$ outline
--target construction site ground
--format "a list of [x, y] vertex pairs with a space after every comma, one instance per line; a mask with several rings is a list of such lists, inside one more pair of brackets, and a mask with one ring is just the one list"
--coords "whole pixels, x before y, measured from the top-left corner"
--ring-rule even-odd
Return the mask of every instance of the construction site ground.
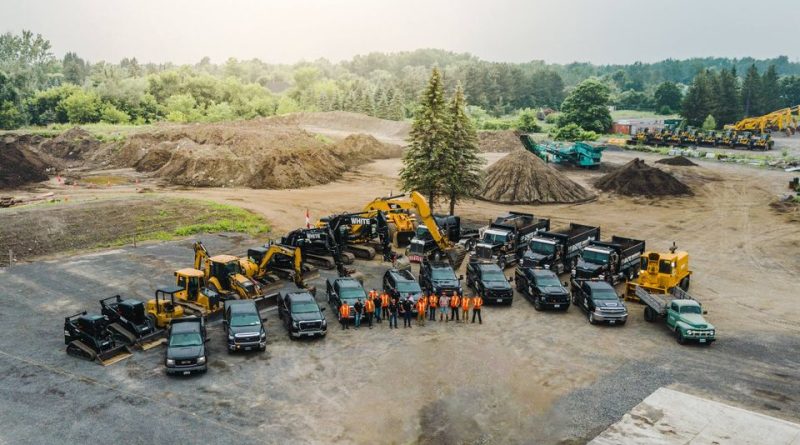
[[[286, 443], [583, 443], [598, 435], [660, 386], [679, 386], [683, 391], [794, 422], [800, 421], [800, 308], [796, 303], [796, 278], [800, 265], [800, 224], [768, 205], [786, 191], [790, 173], [698, 160], [699, 167], [663, 167], [692, 188], [694, 197], [648, 199], [601, 194], [591, 203], [517, 207], [472, 200], [457, 205], [457, 213], [472, 221], [484, 221], [512, 209], [551, 218], [554, 229], [572, 222], [601, 225], [604, 238], [615, 234], [646, 239], [648, 248], [665, 249], [674, 242], [690, 252], [693, 275], [691, 293], [703, 302], [720, 340], [708, 347], [678, 345], [664, 325], [645, 323], [640, 305], [630, 304], [631, 318], [625, 327], [592, 326], [575, 306], [566, 313], [538, 312], [519, 294], [511, 307], [486, 307], [483, 326], [443, 323], [390, 332], [385, 323], [373, 329], [339, 331], [329, 308], [326, 313], [332, 330], [325, 340], [290, 341], [274, 312], [268, 312], [269, 341], [266, 353], [227, 356], [220, 324], [212, 324], [209, 374], [190, 378], [167, 378], [162, 371], [163, 349], [148, 350], [107, 368], [66, 356], [61, 331], [64, 316], [84, 309], [99, 310], [98, 299], [117, 294], [147, 298], [156, 285], [171, 283], [173, 270], [191, 263], [191, 239], [75, 255], [62, 255], [0, 269], [0, 320], [5, 334], [0, 339], [0, 425], [0, 443], [107, 442], [135, 438], [136, 442]], [[84, 201], [135, 196], [146, 187], [157, 197], [200, 198], [242, 207], [266, 216], [276, 236], [304, 224], [306, 208], [314, 218], [357, 208], [375, 197], [398, 191], [399, 158], [372, 161], [329, 184], [298, 189], [192, 188], [166, 185], [128, 169], [93, 174], [127, 179], [95, 187], [64, 186], [55, 181], [12, 193], [16, 196], [52, 192], [78, 205]], [[662, 156], [608, 150], [600, 171], [563, 170], [572, 179], [593, 191], [592, 181], [637, 156], [652, 164]], [[239, 235], [200, 237], [213, 253], [242, 253], [257, 241]], [[368, 287], [378, 287], [387, 263], [357, 261], [354, 266], [366, 275]], [[325, 270], [315, 282], [322, 302], [325, 278], [333, 273]], [[490, 163], [506, 153], [487, 153]]]

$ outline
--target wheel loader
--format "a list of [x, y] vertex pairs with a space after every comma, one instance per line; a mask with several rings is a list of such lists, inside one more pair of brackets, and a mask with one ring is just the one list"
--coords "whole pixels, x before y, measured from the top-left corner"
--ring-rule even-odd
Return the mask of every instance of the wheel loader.
[[640, 301], [635, 292], [637, 285], [652, 294], [664, 294], [671, 293], [674, 288], [678, 287], [684, 291], [688, 291], [692, 272], [689, 268], [689, 254], [685, 251], [678, 251], [675, 243], [667, 252], [648, 251], [641, 255], [639, 275], [633, 280], [627, 282], [625, 298], [631, 301]]
[[67, 354], [91, 361], [96, 361], [104, 366], [113, 364], [130, 357], [132, 353], [125, 341], [108, 329], [109, 321], [104, 315], [90, 314], [84, 311], [64, 318], [64, 336]]
[[[175, 299], [175, 295], [185, 290], [175, 286], [159, 287], [155, 292], [154, 298], [147, 301], [146, 306], [147, 317], [151, 319], [156, 326], [161, 329], [167, 328], [173, 319], [184, 317], [184, 307], [176, 303]], [[200, 272], [201, 277], [203, 272]]]
[[134, 299], [123, 299], [120, 295], [117, 295], [100, 300], [101, 312], [109, 321], [108, 329], [126, 340], [129, 346], [135, 346], [143, 350], [151, 349], [164, 343], [165, 330], [158, 328], [154, 319], [149, 317], [146, 311], [145, 303]]
[[223, 300], [236, 298], [243, 299], [251, 299], [261, 297], [263, 293], [259, 284], [244, 275], [242, 265], [243, 259], [230, 255], [220, 255], [210, 256], [202, 242], [198, 241], [194, 243], [194, 269], [202, 271], [206, 286], [219, 294]]

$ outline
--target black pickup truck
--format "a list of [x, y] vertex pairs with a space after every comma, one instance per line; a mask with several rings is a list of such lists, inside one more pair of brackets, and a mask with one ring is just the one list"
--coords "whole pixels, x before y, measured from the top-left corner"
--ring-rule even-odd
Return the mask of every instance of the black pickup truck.
[[522, 257], [529, 241], [539, 232], [549, 230], [551, 220], [538, 218], [531, 214], [515, 212], [510, 212], [506, 215], [500, 216], [483, 231], [480, 241], [476, 244], [474, 256], [481, 259], [495, 261], [501, 269], [517, 263]]
[[223, 326], [226, 332], [227, 342], [226, 341], [228, 352], [257, 350], [262, 351], [266, 350], [266, 342], [267, 334], [263, 322], [254, 300], [229, 300], [224, 302], [224, 311]]
[[167, 374], [177, 374], [188, 375], [194, 372], [206, 373], [208, 361], [207, 336], [205, 322], [203, 317], [191, 316], [174, 319], [170, 323], [167, 346], [165, 354], [165, 366]]
[[288, 332], [290, 338], [311, 337], [324, 337], [327, 333], [327, 322], [323, 314], [324, 308], [320, 308], [313, 295], [307, 291], [292, 291], [278, 293], [278, 316], [283, 322]]
[[475, 258], [471, 258], [467, 266], [467, 285], [471, 288], [488, 303], [501, 303], [511, 305], [513, 300], [513, 289], [506, 278], [502, 269], [495, 263], [491, 261], [480, 261]]
[[561, 230], [540, 232], [530, 240], [521, 262], [525, 267], [539, 267], [551, 270], [558, 274], [569, 272], [577, 263], [580, 252], [590, 241], [600, 239], [600, 227], [571, 223], [569, 227]]
[[616, 284], [626, 279], [632, 280], [637, 276], [640, 269], [640, 258], [645, 250], [645, 241], [628, 238], [613, 236], [609, 242], [591, 241], [581, 252], [581, 256], [574, 269], [573, 276], [577, 278], [589, 279], [594, 278], [604, 279], [612, 284]]
[[568, 283], [561, 283], [557, 275], [550, 270], [525, 267], [517, 267], [514, 280], [517, 291], [521, 293], [533, 304], [535, 309], [539, 311], [545, 308], [559, 309], [564, 311], [568, 310], [570, 303], [570, 297], [569, 293], [565, 287]]
[[463, 295], [463, 290], [461, 284], [462, 276], [457, 277], [452, 267], [447, 262], [424, 259], [419, 271], [419, 282], [420, 286], [425, 292], [440, 295], [444, 294], [451, 295], [455, 293], [459, 295]]
[[579, 307], [587, 313], [588, 320], [592, 324], [603, 322], [610, 324], [626, 324], [628, 313], [626, 307], [613, 287], [605, 281], [599, 280], [592, 280], [572, 279], [570, 285], [573, 304]]

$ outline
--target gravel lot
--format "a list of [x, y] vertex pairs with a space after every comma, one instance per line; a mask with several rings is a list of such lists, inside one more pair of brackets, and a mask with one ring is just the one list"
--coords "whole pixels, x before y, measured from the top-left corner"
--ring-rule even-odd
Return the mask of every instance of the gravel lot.
[[[82, 443], [86, 442], [167, 443], [325, 443], [585, 443], [659, 387], [672, 384], [686, 391], [793, 421], [800, 420], [800, 337], [775, 330], [720, 332], [720, 340], [709, 347], [679, 346], [663, 325], [644, 323], [639, 306], [631, 306], [632, 317], [625, 327], [590, 326], [576, 307], [565, 313], [538, 313], [519, 295], [511, 307], [487, 307], [483, 326], [442, 323], [391, 332], [385, 322], [374, 329], [341, 331], [334, 325], [325, 340], [290, 341], [273, 311], [268, 313], [269, 345], [265, 354], [226, 355], [220, 326], [212, 323], [210, 370], [206, 375], [187, 378], [166, 378], [161, 365], [163, 348], [135, 352], [131, 358], [106, 368], [65, 355], [61, 328], [64, 316], [86, 309], [99, 311], [98, 299], [112, 295], [150, 297], [156, 285], [171, 283], [173, 270], [191, 262], [191, 240], [120, 249], [0, 269], [3, 335], [0, 339], [0, 424], [0, 443]], [[206, 236], [202, 239], [212, 253], [242, 252], [253, 242], [239, 236]], [[378, 287], [385, 264], [356, 262], [370, 286]], [[325, 270], [316, 282], [319, 300], [323, 300], [324, 279], [332, 273]], [[715, 323], [715, 309], [712, 305], [708, 319]]]

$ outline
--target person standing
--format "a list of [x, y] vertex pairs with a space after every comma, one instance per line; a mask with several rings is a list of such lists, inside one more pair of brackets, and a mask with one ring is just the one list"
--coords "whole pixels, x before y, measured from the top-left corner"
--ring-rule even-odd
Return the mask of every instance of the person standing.
[[417, 317], [417, 323], [420, 327], [425, 325], [425, 320], [427, 313], [427, 299], [423, 293], [418, 300], [416, 306], [418, 314]]
[[339, 308], [340, 321], [342, 325], [342, 329], [349, 329], [348, 323], [350, 314], [350, 305], [343, 301]]
[[467, 322], [469, 318], [469, 311], [471, 300], [470, 302], [471, 299], [465, 295], [466, 296], [463, 296], [461, 300], [462, 318], [462, 323], [467, 323]]
[[[378, 305], [379, 303], [379, 294], [377, 290], [373, 288], [368, 294], [367, 299], [367, 300], [371, 300], [373, 303], [373, 305]], [[373, 313], [373, 316], [377, 315]], [[378, 316], [379, 318], [379, 313]]]
[[449, 299], [444, 292], [439, 298], [439, 308], [440, 312], [439, 321], [447, 321], [447, 309], [449, 306]]
[[438, 308], [438, 298], [435, 293], [431, 292], [428, 298], [429, 316], [429, 321], [436, 321], [436, 312]]
[[397, 320], [399, 308], [398, 300], [394, 297], [388, 305], [385, 313], [388, 313], [389, 319], [390, 328], [398, 328], [397, 324]]
[[480, 324], [482, 324], [481, 313], [481, 308], [483, 304], [483, 299], [478, 293], [473, 299], [473, 308], [472, 323], [474, 323], [476, 314]]
[[454, 321], [452, 320], [459, 321], [459, 308], [461, 301], [461, 299], [458, 294], [454, 292], [450, 298], [450, 302], [451, 314], [449, 321]]
[[370, 329], [372, 329], [372, 322], [375, 311], [375, 303], [374, 299], [368, 299], [365, 303], [365, 316]]
[[363, 303], [362, 303], [360, 298], [358, 298], [356, 303], [354, 305], [354, 319], [355, 329], [359, 329], [362, 315], [363, 307]]
[[390, 298], [388, 294], [385, 290], [380, 297], [380, 312], [383, 312], [377, 316], [377, 322], [380, 323], [382, 318], [387, 319], [389, 316], [389, 310]]
[[404, 321], [404, 328], [412, 328], [411, 320], [413, 312], [414, 305], [413, 301], [410, 295], [402, 302], [402, 310]]

